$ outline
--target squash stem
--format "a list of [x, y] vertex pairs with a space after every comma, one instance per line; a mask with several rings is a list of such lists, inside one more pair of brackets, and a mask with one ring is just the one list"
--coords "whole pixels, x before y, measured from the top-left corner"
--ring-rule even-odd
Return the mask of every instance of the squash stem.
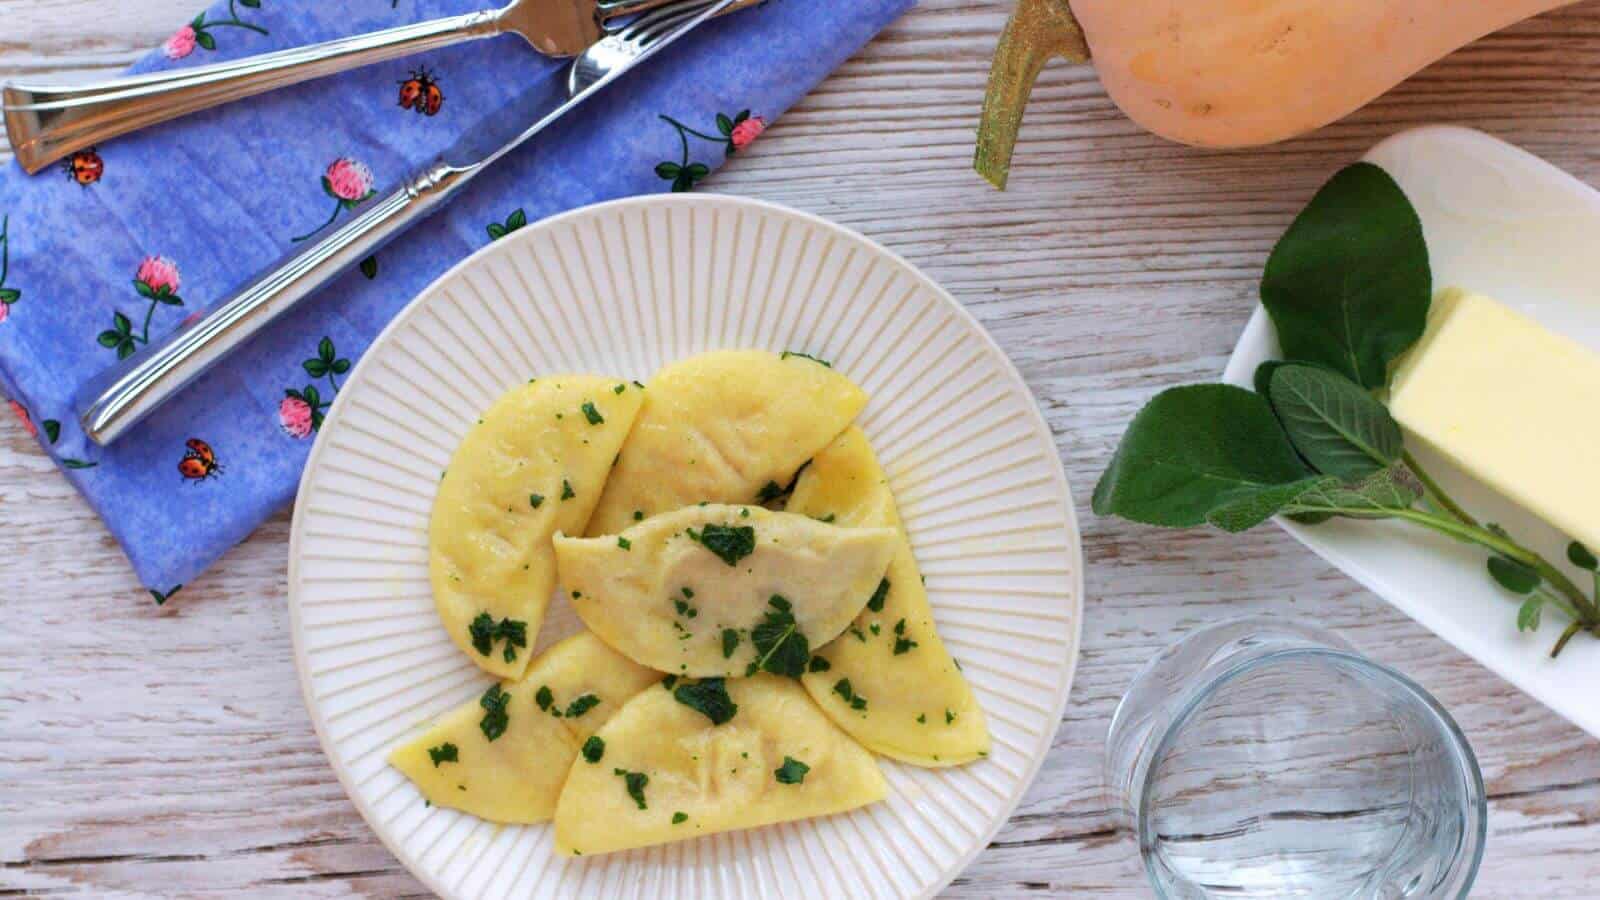
[[1037, 78], [1048, 60], [1058, 55], [1075, 62], [1088, 61], [1090, 52], [1082, 31], [1065, 0], [1018, 0], [1017, 6], [1003, 31], [994, 59], [980, 123], [974, 162], [975, 170], [997, 188], [1004, 190], [1008, 178], [1010, 163], [1026, 106]]

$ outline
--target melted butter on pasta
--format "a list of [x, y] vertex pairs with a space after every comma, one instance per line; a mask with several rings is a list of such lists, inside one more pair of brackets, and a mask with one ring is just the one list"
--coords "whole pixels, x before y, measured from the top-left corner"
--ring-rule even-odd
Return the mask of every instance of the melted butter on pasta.
[[822, 362], [798, 355], [742, 350], [704, 353], [668, 365], [650, 379], [642, 410], [587, 530], [590, 535], [617, 533], [632, 523], [636, 513], [647, 517], [699, 502], [755, 503], [767, 485], [786, 486], [801, 465], [843, 430], [866, 405], [866, 395], [848, 379]]
[[666, 672], [698, 677], [749, 675], [753, 668], [799, 676], [809, 658], [809, 650], [836, 638], [866, 604], [890, 563], [900, 537], [891, 527], [845, 528], [800, 515], [770, 511], [757, 506], [695, 505], [641, 521], [617, 535], [588, 538], [554, 538], [560, 580], [580, 617], [596, 634], [637, 662]]
[[805, 688], [832, 720], [871, 750], [919, 766], [957, 765], [987, 754], [991, 743], [985, 719], [973, 691], [938, 635], [922, 578], [885, 475], [863, 432], [853, 426], [815, 457], [800, 477], [786, 509], [813, 516], [833, 516], [838, 523], [851, 526], [888, 526], [896, 530], [896, 549], [881, 587], [844, 635], [816, 652], [822, 662], [812, 664], [803, 679]]
[[829, 721], [794, 680], [765, 674], [720, 683], [736, 711], [720, 725], [676, 695], [687, 683], [644, 690], [596, 733], [606, 744], [606, 756], [597, 763], [575, 762], [554, 815], [557, 851], [588, 856], [726, 831], [843, 812], [884, 799], [888, 787], [871, 755]]
[[567, 773], [595, 732], [636, 694], [660, 680], [660, 674], [631, 662], [590, 633], [580, 633], [554, 645], [530, 665], [523, 680], [499, 682], [480, 696], [441, 717], [422, 734], [391, 751], [389, 763], [409, 778], [432, 805], [459, 809], [488, 820], [507, 823], [530, 823], [550, 820]]
[[556, 580], [551, 538], [557, 531], [576, 532], [583, 530], [598, 500], [609, 471], [642, 403], [643, 390], [625, 381], [593, 376], [554, 376], [513, 389], [500, 397], [463, 439], [441, 479], [429, 523], [430, 575], [436, 607], [449, 636], [479, 667], [499, 677], [516, 678], [523, 674]]

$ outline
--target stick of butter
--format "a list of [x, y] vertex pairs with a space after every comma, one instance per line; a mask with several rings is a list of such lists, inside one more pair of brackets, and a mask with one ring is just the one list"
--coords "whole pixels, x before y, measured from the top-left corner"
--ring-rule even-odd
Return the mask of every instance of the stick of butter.
[[1441, 293], [1433, 304], [1425, 334], [1394, 371], [1389, 408], [1399, 424], [1484, 483], [1591, 548], [1600, 548], [1600, 447], [1593, 435], [1592, 407], [1600, 397], [1600, 355], [1485, 296], [1452, 288]]

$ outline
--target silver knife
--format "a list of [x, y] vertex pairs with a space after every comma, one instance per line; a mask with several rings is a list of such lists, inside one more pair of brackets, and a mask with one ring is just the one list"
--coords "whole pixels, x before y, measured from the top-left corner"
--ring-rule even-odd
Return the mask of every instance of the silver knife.
[[591, 46], [573, 62], [572, 79], [548, 78], [503, 108], [482, 119], [462, 139], [392, 191], [369, 202], [359, 215], [298, 251], [288, 254], [190, 325], [152, 344], [91, 380], [78, 391], [76, 403], [84, 432], [96, 443], [108, 445], [290, 308], [366, 257], [445, 202], [488, 167], [644, 61], [737, 2], [733, 0], [708, 0], [661, 7]]

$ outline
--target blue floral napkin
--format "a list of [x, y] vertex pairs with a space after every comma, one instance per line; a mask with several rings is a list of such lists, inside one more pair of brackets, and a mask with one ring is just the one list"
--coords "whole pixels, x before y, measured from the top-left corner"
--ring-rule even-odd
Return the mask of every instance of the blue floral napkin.
[[[312, 437], [355, 360], [401, 306], [454, 263], [494, 239], [556, 212], [617, 197], [691, 188], [729, 157], [744, 151], [784, 111], [915, 0], [771, 0], [765, 5], [710, 24], [595, 98], [537, 142], [502, 161], [449, 205], [282, 319], [110, 448], [95, 447], [77, 428], [71, 399], [84, 380], [205, 309], [303, 239], [352, 214], [367, 196], [393, 185], [537, 79], [565, 77], [565, 68], [508, 35], [277, 91], [130, 135], [78, 154], [58, 169], [30, 177], [13, 164], [0, 173], [0, 389], [117, 537], [143, 582], [160, 603], [292, 498]], [[226, 0], [182, 26], [135, 72], [213, 62], [481, 8], [494, 0]]]

